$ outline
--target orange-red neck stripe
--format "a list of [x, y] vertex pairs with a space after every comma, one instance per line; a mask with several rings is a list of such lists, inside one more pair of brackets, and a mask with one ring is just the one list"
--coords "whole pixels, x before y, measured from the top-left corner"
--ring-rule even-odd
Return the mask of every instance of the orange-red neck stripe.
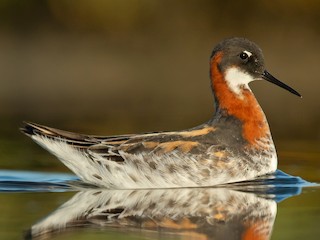
[[219, 70], [218, 65], [221, 61], [223, 54], [222, 52], [218, 52], [211, 60], [211, 78], [213, 90], [216, 98], [219, 105], [217, 109], [221, 109], [225, 110], [228, 114], [233, 116], [240, 120], [243, 124], [242, 134], [244, 139], [250, 144], [254, 145], [257, 140], [267, 136], [270, 131], [264, 114], [262, 110], [252, 92], [247, 89], [243, 89], [241, 98], [231, 91], [226, 82], [223, 73]]

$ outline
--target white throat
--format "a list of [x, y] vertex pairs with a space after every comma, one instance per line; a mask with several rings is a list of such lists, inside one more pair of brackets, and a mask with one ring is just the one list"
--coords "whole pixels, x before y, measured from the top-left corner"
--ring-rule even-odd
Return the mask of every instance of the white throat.
[[237, 67], [231, 67], [227, 69], [225, 73], [225, 79], [229, 88], [232, 91], [239, 96], [242, 97], [241, 89], [247, 89], [251, 91], [250, 87], [247, 85], [251, 82], [255, 80], [251, 75], [243, 71]]

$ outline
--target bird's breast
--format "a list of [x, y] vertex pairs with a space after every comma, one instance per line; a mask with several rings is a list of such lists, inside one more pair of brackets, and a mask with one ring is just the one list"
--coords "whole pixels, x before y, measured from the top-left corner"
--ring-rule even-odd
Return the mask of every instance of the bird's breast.
[[241, 94], [235, 94], [229, 87], [224, 78], [223, 73], [219, 70], [218, 64], [222, 55], [217, 54], [215, 58], [212, 61], [211, 66], [211, 70], [212, 86], [215, 97], [215, 101], [218, 106], [216, 106], [216, 111], [220, 111], [224, 115], [231, 116], [237, 119], [241, 122], [242, 134], [243, 139], [247, 142], [249, 146], [254, 146], [258, 147], [257, 142], [259, 139], [263, 139], [267, 137], [270, 133], [269, 127], [265, 116], [259, 104], [250, 89], [245, 88], [241, 90]]

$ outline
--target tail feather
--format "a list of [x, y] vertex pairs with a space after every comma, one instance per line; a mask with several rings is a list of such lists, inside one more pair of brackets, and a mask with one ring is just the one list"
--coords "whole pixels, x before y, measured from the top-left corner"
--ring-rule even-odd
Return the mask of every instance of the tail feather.
[[80, 178], [84, 181], [90, 183], [97, 185], [103, 185], [99, 183], [94, 182], [102, 179], [99, 167], [99, 163], [93, 159], [88, 151], [88, 148], [93, 145], [97, 144], [97, 140], [89, 136], [73, 133], [52, 128], [33, 123], [28, 122], [24, 122], [24, 125], [21, 129], [21, 131], [33, 139], [34, 141], [54, 155], [65, 165], [72, 171]]
[[32, 138], [34, 136], [44, 136], [48, 138], [55, 139], [63, 140], [67, 143], [69, 143], [75, 146], [89, 146], [97, 143], [97, 140], [89, 136], [81, 134], [74, 133], [57, 129], [29, 122], [24, 122], [24, 126], [20, 129], [23, 133]]
[[43, 135], [54, 136], [56, 135], [54, 131], [53, 130], [55, 129], [52, 129], [48, 128], [48, 127], [33, 123], [29, 122], [24, 122], [24, 126], [19, 129], [24, 133], [29, 136], [38, 135]]

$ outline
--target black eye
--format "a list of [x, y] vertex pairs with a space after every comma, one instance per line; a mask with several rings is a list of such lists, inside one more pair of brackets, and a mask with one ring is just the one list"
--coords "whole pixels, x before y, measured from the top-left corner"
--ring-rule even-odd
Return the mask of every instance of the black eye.
[[244, 60], [248, 58], [249, 57], [247, 53], [243, 52], [241, 53], [240, 54], [240, 58]]

